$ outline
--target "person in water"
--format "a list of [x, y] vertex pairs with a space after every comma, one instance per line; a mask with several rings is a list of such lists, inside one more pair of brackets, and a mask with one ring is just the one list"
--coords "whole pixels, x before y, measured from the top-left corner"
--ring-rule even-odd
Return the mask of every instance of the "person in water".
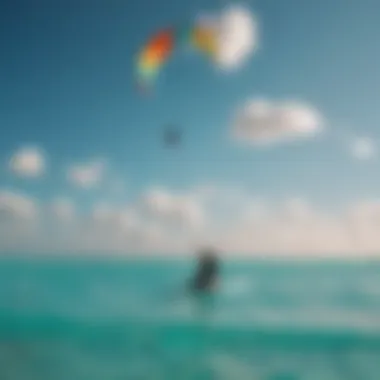
[[198, 259], [198, 264], [196, 272], [191, 282], [191, 290], [197, 292], [210, 292], [216, 289], [219, 273], [219, 264], [216, 253], [212, 250], [208, 249], [200, 252]]

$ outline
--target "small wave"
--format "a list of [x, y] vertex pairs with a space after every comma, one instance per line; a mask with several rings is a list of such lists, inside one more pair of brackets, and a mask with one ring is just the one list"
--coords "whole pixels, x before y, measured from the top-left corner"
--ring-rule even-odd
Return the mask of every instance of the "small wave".
[[247, 363], [240, 359], [235, 358], [227, 354], [220, 353], [213, 355], [210, 359], [211, 365], [214, 370], [218, 376], [219, 379], [230, 379], [234, 378], [247, 379], [255, 378], [254, 375], [256, 375], [254, 366]]
[[252, 291], [254, 286], [252, 279], [246, 276], [237, 276], [232, 278], [228, 279], [222, 283], [222, 287], [221, 292], [224, 294], [222, 295], [233, 296], [246, 294]]
[[226, 344], [231, 343], [258, 346], [291, 346], [295, 345], [309, 347], [315, 346], [338, 347], [347, 346], [358, 347], [362, 345], [380, 350], [380, 329], [368, 328], [361, 328], [347, 324], [333, 327], [324, 325], [300, 324], [298, 320], [292, 324], [276, 323], [279, 321], [258, 319], [252, 323], [232, 323], [226, 319], [200, 320], [169, 319], [145, 318], [126, 319], [116, 318], [90, 320], [78, 319], [64, 319], [56, 317], [44, 317], [16, 318], [12, 316], [0, 318], [0, 335], [1, 339], [10, 338], [19, 338], [23, 339], [34, 338], [42, 339], [56, 337], [79, 337], [86, 339], [99, 336], [122, 341], [138, 342], [142, 336], [150, 336], [169, 337], [182, 344], [207, 337], [210, 342]]

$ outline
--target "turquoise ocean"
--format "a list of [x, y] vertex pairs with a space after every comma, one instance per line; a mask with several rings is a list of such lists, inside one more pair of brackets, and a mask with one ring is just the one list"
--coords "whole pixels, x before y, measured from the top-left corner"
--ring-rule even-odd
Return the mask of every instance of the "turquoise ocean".
[[151, 379], [180, 380], [380, 380], [380, 262], [335, 262], [256, 261], [230, 260], [223, 262], [220, 292], [211, 297], [196, 298], [186, 294], [183, 288], [193, 269], [194, 262], [187, 260], [134, 260], [130, 259], [77, 257], [72, 258], [18, 257], [8, 255], [0, 258], [0, 380], [146, 380]]

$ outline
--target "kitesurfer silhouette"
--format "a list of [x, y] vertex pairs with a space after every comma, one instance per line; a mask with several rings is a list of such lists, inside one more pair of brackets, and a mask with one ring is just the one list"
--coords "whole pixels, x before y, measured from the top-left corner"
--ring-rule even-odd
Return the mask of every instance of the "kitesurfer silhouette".
[[218, 279], [219, 275], [219, 262], [215, 251], [211, 249], [206, 249], [199, 252], [198, 263], [196, 271], [194, 276], [190, 284], [191, 291], [196, 292], [210, 292], [216, 289]]

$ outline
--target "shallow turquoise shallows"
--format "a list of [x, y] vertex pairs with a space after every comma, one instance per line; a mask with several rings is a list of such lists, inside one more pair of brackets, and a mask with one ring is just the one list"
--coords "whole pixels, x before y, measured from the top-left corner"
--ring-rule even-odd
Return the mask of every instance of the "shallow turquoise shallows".
[[325, 262], [318, 263], [231, 261], [223, 263], [220, 289], [214, 296], [192, 297], [183, 288], [193, 268], [193, 263], [186, 261], [162, 261], [76, 258], [64, 259], [13, 257], [0, 258], [0, 380], [154, 380], [380, 380], [380, 264], [372, 262], [351, 263]]

